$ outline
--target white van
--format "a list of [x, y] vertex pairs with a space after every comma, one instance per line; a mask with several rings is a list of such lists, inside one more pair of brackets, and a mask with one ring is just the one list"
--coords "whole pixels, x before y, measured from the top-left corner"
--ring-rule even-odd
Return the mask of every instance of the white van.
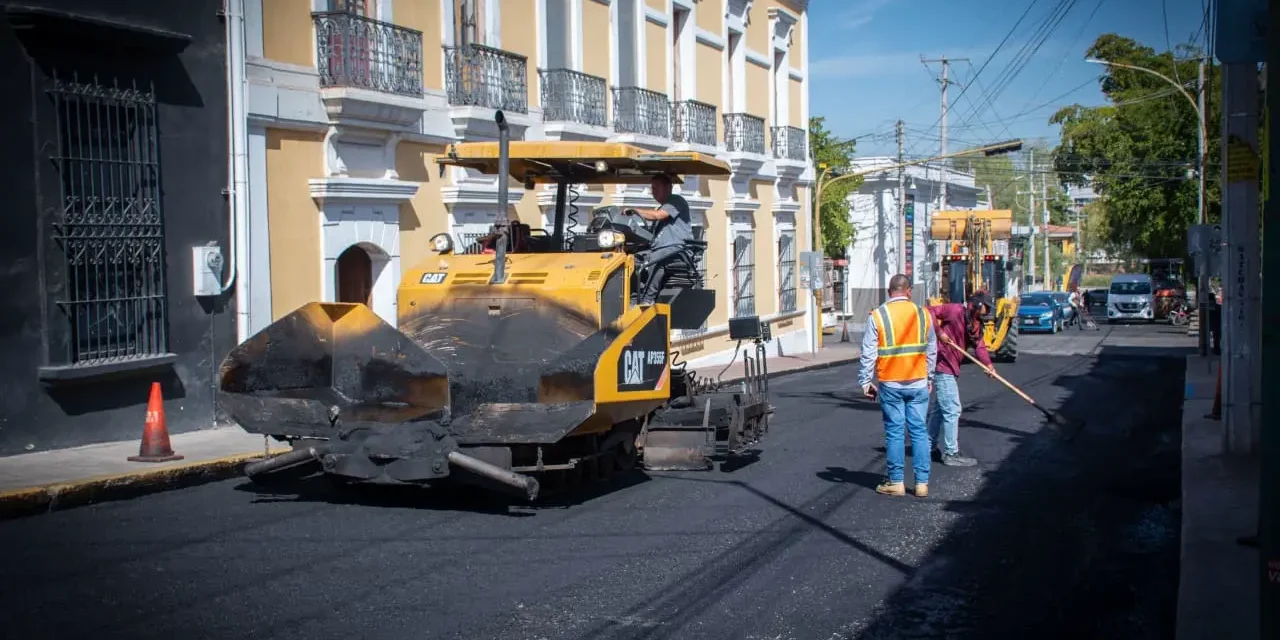
[[1149, 323], [1154, 322], [1154, 285], [1150, 276], [1145, 274], [1123, 274], [1112, 277], [1107, 297], [1107, 317], [1109, 323], [1125, 320], [1144, 320]]

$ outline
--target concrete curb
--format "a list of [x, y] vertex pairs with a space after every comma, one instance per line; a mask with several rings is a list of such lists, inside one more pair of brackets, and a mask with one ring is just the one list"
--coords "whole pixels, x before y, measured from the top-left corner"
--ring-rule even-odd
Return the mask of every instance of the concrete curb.
[[[261, 452], [233, 455], [212, 459], [195, 461], [177, 466], [90, 478], [16, 490], [0, 493], [0, 521], [53, 512], [91, 504], [126, 499], [223, 480], [242, 475], [244, 466], [250, 462], [264, 458]], [[858, 361], [858, 356], [845, 358], [778, 371], [768, 373], [769, 380], [790, 375], [838, 367]], [[732, 384], [745, 379], [741, 376], [724, 380], [723, 384]], [[288, 449], [272, 449], [272, 454], [285, 453]]]
[[[125, 499], [172, 489], [189, 487], [242, 475], [243, 467], [249, 462], [263, 458], [263, 453], [259, 452], [234, 455], [192, 462], [176, 466], [89, 478], [9, 491], [0, 493], [0, 521], [57, 511], [102, 502]], [[284, 449], [273, 449], [272, 454], [288, 451]]]

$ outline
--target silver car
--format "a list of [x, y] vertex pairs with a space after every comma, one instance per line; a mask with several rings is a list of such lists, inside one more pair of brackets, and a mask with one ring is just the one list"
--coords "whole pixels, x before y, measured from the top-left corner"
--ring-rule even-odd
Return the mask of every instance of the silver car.
[[1154, 287], [1151, 277], [1145, 274], [1125, 274], [1112, 277], [1107, 297], [1107, 318], [1109, 323], [1130, 320], [1144, 320], [1148, 323], [1154, 322]]

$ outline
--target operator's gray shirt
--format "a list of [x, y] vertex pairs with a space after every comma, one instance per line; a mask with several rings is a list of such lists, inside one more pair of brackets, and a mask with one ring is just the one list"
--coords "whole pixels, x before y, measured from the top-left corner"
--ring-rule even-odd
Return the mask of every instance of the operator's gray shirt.
[[661, 227], [653, 244], [654, 249], [681, 245], [688, 240], [693, 240], [690, 209], [687, 202], [681, 195], [671, 194], [666, 202], [659, 209], [667, 212], [670, 218], [660, 222]]

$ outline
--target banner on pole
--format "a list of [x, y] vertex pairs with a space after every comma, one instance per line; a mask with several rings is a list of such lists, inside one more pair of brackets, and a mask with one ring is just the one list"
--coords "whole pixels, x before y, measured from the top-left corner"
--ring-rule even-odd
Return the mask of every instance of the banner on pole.
[[914, 196], [907, 194], [904, 209], [904, 228], [903, 226], [904, 240], [903, 274], [907, 276], [909, 281], [914, 282]]

